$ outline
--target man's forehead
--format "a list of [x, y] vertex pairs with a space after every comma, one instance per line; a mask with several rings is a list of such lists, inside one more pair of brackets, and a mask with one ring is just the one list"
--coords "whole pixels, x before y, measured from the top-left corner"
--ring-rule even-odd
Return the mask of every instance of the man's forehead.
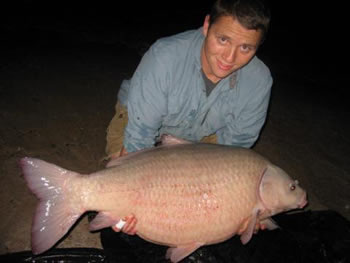
[[245, 39], [250, 43], [255, 44], [259, 42], [261, 37], [261, 33], [262, 33], [260, 30], [250, 29], [245, 28], [244, 26], [239, 23], [238, 19], [232, 16], [221, 16], [214, 22], [216, 23], [211, 24], [210, 29], [217, 34], [221, 34], [227, 36], [225, 37], [234, 38], [240, 38]]

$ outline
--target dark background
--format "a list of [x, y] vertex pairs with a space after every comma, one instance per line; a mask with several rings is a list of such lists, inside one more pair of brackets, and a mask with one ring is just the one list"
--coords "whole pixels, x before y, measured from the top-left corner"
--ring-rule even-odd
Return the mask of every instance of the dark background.
[[[45, 52], [49, 56], [65, 50], [79, 49], [94, 53], [104, 50], [105, 54], [119, 52], [127, 58], [119, 58], [127, 61], [128, 55], [126, 51], [130, 51], [130, 61], [136, 61], [130, 70], [134, 70], [143, 54], [156, 39], [202, 26], [205, 16], [209, 11], [213, 1], [205, 0], [197, 3], [188, 0], [168, 1], [62, 1], [24, 0], [1, 4], [0, 29], [0, 68], [10, 64], [16, 63], [33, 52]], [[271, 25], [266, 40], [256, 54], [270, 67], [274, 80], [275, 90], [284, 86], [278, 84], [280, 80], [288, 82], [304, 93], [310, 105], [317, 104], [329, 108], [338, 108], [342, 111], [348, 111], [347, 92], [348, 51], [347, 42], [347, 9], [344, 3], [339, 1], [324, 3], [317, 1], [281, 1], [265, 0], [272, 13]]]
[[[56, 1], [29, 0], [25, 1], [12, 1], [1, 6], [1, 17], [2, 45], [42, 45], [81, 45], [86, 44], [81, 34], [99, 33], [103, 42], [103, 34], [108, 35], [125, 33], [131, 39], [142, 34], [149, 42], [159, 37], [169, 35], [201, 26], [205, 15], [210, 8], [212, 1], [199, 1], [196, 7], [192, 1], [128, 1], [119, 3], [123, 1]], [[271, 1], [265, 1], [272, 11], [272, 19], [270, 31], [267, 40], [260, 50], [268, 54], [271, 58], [287, 64], [293, 63], [293, 68], [300, 67], [304, 70], [305, 64], [307, 65], [307, 71], [318, 72], [330, 72], [334, 74], [342, 70], [341, 65], [334, 63], [342, 61], [342, 57], [347, 53], [346, 38], [347, 30], [345, 22], [347, 16], [344, 2], [338, 1], [323, 3], [316, 1]], [[99, 42], [97, 37], [94, 42]], [[140, 39], [132, 39], [136, 41]]]
[[[123, 79], [130, 78], [143, 54], [157, 38], [200, 27], [212, 1], [164, 1], [160, 3], [152, 1], [101, 1], [47, 0], [17, 1], [0, 2], [0, 185], [7, 185], [0, 193], [0, 233], [0, 254], [30, 249], [30, 226], [36, 200], [26, 187], [17, 164], [19, 159], [25, 156], [37, 157], [77, 172], [89, 173], [103, 168], [106, 127], [113, 116], [118, 89]], [[308, 192], [311, 210], [333, 209], [350, 219], [350, 137], [350, 113], [347, 93], [348, 79], [347, 10], [345, 2], [335, 1], [320, 4], [320, 1], [281, 1], [267, 1], [272, 10], [271, 27], [266, 40], [258, 51], [258, 56], [270, 67], [274, 80], [267, 122], [254, 149], [285, 170], [301, 183]], [[87, 221], [83, 221], [61, 245], [65, 247], [89, 246], [99, 247], [99, 236], [87, 232]]]
[[[137, 49], [140, 57], [157, 38], [200, 27], [213, 1], [206, 0], [198, 2], [181, 0], [175, 1], [83, 1], [60, 1], [26, 0], [2, 4], [1, 9], [0, 28], [1, 32], [0, 55], [3, 64], [10, 63], [27, 50], [33, 48], [44, 48], [84, 47], [93, 45], [102, 47], [107, 45], [111, 48], [119, 48], [124, 47]], [[281, 1], [265, 0], [272, 12], [272, 20], [270, 30], [266, 40], [257, 53], [270, 68], [275, 80], [281, 78], [305, 82], [312, 92], [316, 89], [320, 96], [328, 97], [331, 90], [332, 103], [345, 103], [347, 66], [345, 66], [347, 54], [347, 37], [346, 12], [345, 3], [338, 1], [323, 3], [316, 1]]]

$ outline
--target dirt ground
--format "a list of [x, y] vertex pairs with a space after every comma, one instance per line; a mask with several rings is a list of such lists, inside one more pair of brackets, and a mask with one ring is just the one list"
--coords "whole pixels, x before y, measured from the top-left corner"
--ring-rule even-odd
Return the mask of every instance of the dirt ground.
[[[143, 48], [143, 43], [127, 48], [122, 41], [110, 41], [98, 44], [91, 41], [83, 45], [51, 46], [13, 46], [4, 51], [0, 65], [0, 211], [0, 254], [30, 249], [30, 228], [37, 199], [29, 191], [22, 177], [18, 164], [19, 159], [25, 156], [36, 157], [81, 173], [89, 173], [103, 168], [105, 140], [105, 130], [114, 113], [114, 105], [116, 101], [118, 88], [122, 80], [130, 77], [138, 62]], [[275, 80], [268, 119], [259, 141], [254, 148], [297, 179], [308, 192], [309, 202], [307, 209], [316, 210], [333, 209], [350, 220], [350, 111], [341, 91], [329, 93], [331, 87], [327, 81], [291, 76], [288, 67], [269, 61]], [[57, 247], [101, 247], [98, 233], [89, 233], [88, 228], [86, 215], [63, 241]]]

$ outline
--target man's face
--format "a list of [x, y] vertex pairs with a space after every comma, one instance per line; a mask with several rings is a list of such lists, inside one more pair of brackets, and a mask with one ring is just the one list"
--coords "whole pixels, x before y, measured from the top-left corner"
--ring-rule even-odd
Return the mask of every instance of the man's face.
[[215, 83], [226, 77], [233, 72], [239, 69], [248, 63], [255, 54], [261, 38], [261, 32], [256, 30], [249, 30], [243, 27], [237, 20], [230, 16], [222, 16], [213, 24], [209, 28], [209, 16], [206, 16], [203, 28], [203, 33], [205, 37], [204, 43], [201, 52], [201, 56], [202, 68], [208, 79]]

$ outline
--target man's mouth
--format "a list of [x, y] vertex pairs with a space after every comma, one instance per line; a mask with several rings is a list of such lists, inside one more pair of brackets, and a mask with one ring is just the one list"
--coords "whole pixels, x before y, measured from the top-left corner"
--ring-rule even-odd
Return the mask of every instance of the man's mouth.
[[228, 71], [232, 69], [233, 67], [233, 65], [229, 65], [225, 64], [218, 60], [218, 66], [221, 70]]

